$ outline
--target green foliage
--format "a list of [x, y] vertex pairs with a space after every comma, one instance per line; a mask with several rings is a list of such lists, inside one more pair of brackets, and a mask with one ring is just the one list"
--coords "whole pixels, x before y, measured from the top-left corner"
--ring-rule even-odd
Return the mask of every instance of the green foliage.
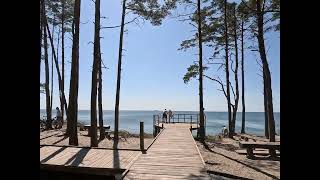
[[222, 141], [222, 136], [218, 135], [213, 135], [215, 136], [209, 135], [207, 137], [206, 135], [206, 140], [212, 142], [218, 142]]
[[[217, 0], [212, 2], [208, 5], [204, 6], [201, 10], [201, 15], [202, 37], [202, 41], [205, 45], [209, 47], [214, 47], [212, 56], [215, 57], [219, 54], [221, 49], [222, 51], [225, 43], [224, 20], [224, 0]], [[186, 50], [197, 46], [198, 35], [197, 33], [190, 39], [182, 41], [178, 50]], [[236, 5], [233, 3], [228, 3], [227, 5], [228, 9], [227, 14], [229, 30], [228, 28], [228, 34], [233, 34], [233, 29], [229, 27], [234, 27], [234, 22], [233, 9]], [[196, 10], [190, 18], [191, 23], [198, 24]], [[231, 45], [234, 38], [233, 36], [229, 36], [229, 40]]]
[[45, 93], [45, 83], [41, 83], [40, 81], [40, 93], [46, 94]]
[[[187, 72], [184, 76], [183, 79], [185, 84], [187, 84], [191, 79], [196, 78], [199, 74], [199, 65], [197, 64], [193, 64], [191, 65], [187, 68]], [[204, 66], [203, 69], [203, 71], [207, 70], [209, 68]]]
[[135, 14], [145, 19], [150, 21], [151, 24], [156, 26], [161, 25], [162, 21], [166, 16], [170, 14], [170, 10], [176, 8], [176, 1], [178, 0], [164, 0], [164, 4], [160, 5], [158, 0], [131, 0], [126, 6], [128, 10], [129, 9], [133, 11], [133, 14]]
[[189, 65], [191, 66], [187, 68], [187, 72], [184, 76], [183, 78], [184, 82], [185, 83], [187, 84], [192, 78], [196, 78], [199, 73], [199, 66], [196, 64], [192, 64], [194, 65]]
[[[47, 19], [49, 24], [54, 25], [61, 25], [62, 21], [62, 13], [63, 15], [62, 8], [62, 4], [63, 0], [49, 0], [45, 0], [46, 10]], [[71, 30], [73, 20], [74, 0], [64, 0], [65, 1], [64, 14], [64, 28], [65, 32], [70, 32]]]

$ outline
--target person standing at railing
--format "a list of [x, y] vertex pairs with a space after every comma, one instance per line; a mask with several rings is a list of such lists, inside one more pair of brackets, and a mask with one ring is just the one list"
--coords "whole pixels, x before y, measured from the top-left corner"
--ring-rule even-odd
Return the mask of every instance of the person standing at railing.
[[169, 119], [169, 124], [170, 122], [170, 121], [173, 116], [173, 112], [169, 109], [168, 113]]
[[165, 112], [164, 110], [162, 117], [162, 121], [167, 123], [167, 110], [165, 108]]

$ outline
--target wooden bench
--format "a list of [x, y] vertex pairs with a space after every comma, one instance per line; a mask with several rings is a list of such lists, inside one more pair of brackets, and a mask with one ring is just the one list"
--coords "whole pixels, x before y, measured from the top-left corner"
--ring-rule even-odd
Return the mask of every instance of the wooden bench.
[[[257, 149], [253, 150], [254, 155], [264, 156], [268, 156], [270, 154], [268, 150], [262, 149]], [[240, 150], [235, 150], [235, 152], [241, 155], [247, 155], [247, 151], [244, 149], [238, 149]], [[280, 151], [277, 150], [276, 153], [277, 156], [280, 156]]]
[[[91, 125], [84, 125], [84, 129], [87, 130], [88, 130], [88, 136], [90, 136], [90, 129]], [[105, 131], [110, 130], [110, 125], [103, 125], [103, 126], [105, 130]], [[101, 127], [98, 125], [97, 128], [98, 129]]]
[[249, 158], [253, 158], [254, 156], [253, 149], [258, 148], [264, 149], [268, 149], [271, 156], [276, 156], [275, 150], [279, 150], [280, 152], [280, 142], [239, 142], [240, 149], [241, 148], [245, 148], [247, 151], [247, 157]]

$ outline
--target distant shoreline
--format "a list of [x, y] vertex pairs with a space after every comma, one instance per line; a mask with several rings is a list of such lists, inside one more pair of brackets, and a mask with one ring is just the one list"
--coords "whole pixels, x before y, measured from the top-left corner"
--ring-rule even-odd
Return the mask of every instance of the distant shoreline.
[[[161, 112], [164, 110], [119, 110], [122, 111], [147, 111], [151, 112], [149, 111], [157, 112]], [[189, 110], [174, 110], [172, 111], [179, 112], [195, 112], [195, 113], [199, 111]], [[245, 113], [264, 113], [264, 111], [258, 112], [260, 111], [248, 111]], [[206, 112], [212, 112], [221, 113], [225, 113], [228, 111], [203, 111]], [[80, 109], [77, 111], [92, 111], [89, 109]], [[105, 109], [107, 110], [102, 110], [105, 111], [115, 111], [113, 110]], [[44, 110], [44, 111], [47, 109], [41, 109], [39, 110]], [[239, 111], [238, 111], [238, 113], [243, 113]], [[281, 113], [279, 112], [273, 112], [276, 113]]]

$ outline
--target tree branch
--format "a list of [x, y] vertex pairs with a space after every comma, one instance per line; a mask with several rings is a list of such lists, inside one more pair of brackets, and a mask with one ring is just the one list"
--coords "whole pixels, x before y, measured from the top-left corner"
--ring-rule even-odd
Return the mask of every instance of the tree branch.
[[280, 13], [280, 10], [266, 10], [268, 11], [264, 11], [264, 13], [270, 13], [268, 12], [276, 13]]
[[[120, 25], [116, 25], [118, 26], [110, 26], [102, 27], [99, 29], [104, 29], [117, 28], [122, 26]], [[137, 18], [138, 20], [138, 17], [135, 17], [134, 19], [128, 22], [124, 23], [124, 25], [134, 22]]]
[[224, 94], [227, 99], [227, 94], [224, 88], [224, 84], [222, 83], [220, 78], [218, 79], [220, 80], [218, 80], [214, 78], [212, 78], [206, 75], [202, 75], [205, 77], [213, 81], [214, 81], [218, 82], [221, 86], [222, 90], [219, 91], [223, 91]]
[[229, 82], [229, 84], [231, 87], [232, 92], [234, 96], [235, 99], [236, 96], [234, 90], [234, 89], [231, 82]]
[[250, 10], [254, 12], [257, 10], [253, 9], [247, 5], [247, 3], [243, 0], [241, 0], [244, 5]]
[[193, 13], [189, 13], [187, 14], [181, 14], [176, 16], [172, 16], [169, 18], [176, 18], [188, 16], [195, 14]]

